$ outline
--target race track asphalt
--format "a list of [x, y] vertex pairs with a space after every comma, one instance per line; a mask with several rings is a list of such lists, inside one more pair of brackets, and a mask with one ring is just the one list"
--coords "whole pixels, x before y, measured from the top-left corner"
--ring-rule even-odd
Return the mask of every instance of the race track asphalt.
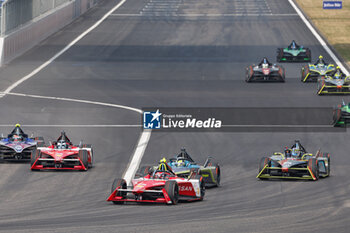
[[[139, 126], [141, 118], [139, 113], [120, 108], [57, 100], [7, 95], [0, 99], [0, 133], [7, 133], [13, 128], [5, 125], [21, 123], [26, 132], [45, 137], [46, 142], [56, 139], [63, 129], [76, 145], [81, 140], [94, 145], [95, 167], [86, 172], [31, 172], [28, 164], [0, 163], [0, 232], [265, 232], [306, 232], [348, 232], [350, 208], [349, 194], [350, 182], [348, 178], [349, 156], [348, 132], [271, 132], [249, 133], [241, 132], [187, 133], [153, 132], [141, 163], [154, 164], [163, 156], [169, 157], [176, 154], [184, 146], [196, 161], [202, 164], [208, 155], [213, 156], [222, 166], [222, 184], [220, 188], [207, 189], [204, 202], [182, 203], [175, 206], [157, 205], [132, 205], [117, 206], [106, 202], [114, 178], [122, 177], [129, 163], [141, 132]], [[244, 82], [245, 66], [261, 61], [263, 55], [275, 62], [276, 48], [288, 45], [293, 39], [312, 50], [313, 58], [321, 54], [330, 62], [329, 57], [286, 0], [220, 0], [216, 1], [172, 0], [127, 0], [124, 4], [95, 29], [47, 67], [11, 91], [18, 93], [96, 101], [138, 108], [150, 107], [331, 107], [343, 100], [350, 101], [350, 97], [328, 96], [320, 97], [316, 95], [316, 83], [300, 83], [300, 63], [282, 64], [286, 69], [286, 83], [248, 84]], [[320, 149], [332, 155], [331, 176], [316, 182], [304, 181], [261, 181], [256, 179], [258, 162], [262, 156], [266, 156], [299, 139], [310, 152]], [[5, 89], [51, 57], [100, 18], [119, 1], [105, 0], [80, 18], [9, 64], [0, 69], [0, 90]], [[71, 127], [67, 125], [89, 125], [89, 127]], [[123, 127], [107, 127], [103, 125], [123, 125]]]

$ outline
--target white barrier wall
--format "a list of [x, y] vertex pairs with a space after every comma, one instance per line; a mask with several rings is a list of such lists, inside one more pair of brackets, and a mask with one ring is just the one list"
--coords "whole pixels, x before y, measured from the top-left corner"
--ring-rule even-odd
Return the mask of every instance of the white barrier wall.
[[[15, 31], [1, 38], [0, 39], [0, 65], [8, 63], [15, 58], [24, 53], [48, 37], [73, 21], [75, 18], [84, 13], [93, 6], [93, 0], [75, 0], [58, 8], [54, 11], [43, 17], [36, 19]], [[75, 5], [79, 4], [80, 6]]]

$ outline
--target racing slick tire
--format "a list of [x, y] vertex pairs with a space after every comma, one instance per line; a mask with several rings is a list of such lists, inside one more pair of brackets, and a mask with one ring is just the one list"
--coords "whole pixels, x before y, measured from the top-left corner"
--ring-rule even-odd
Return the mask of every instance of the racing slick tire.
[[[121, 187], [123, 189], [127, 189], [127, 184], [125, 180], [123, 179], [115, 179], [112, 185], [111, 192], [112, 193], [114, 192], [117, 187]], [[121, 196], [124, 200], [126, 197], [127, 193], [122, 191], [118, 191], [116, 194], [116, 196]], [[126, 202], [122, 201], [113, 201], [114, 204], [123, 204]]]
[[282, 62], [282, 60], [284, 53], [282, 48], [278, 48], [277, 51], [277, 59], [276, 57], [277, 62]]
[[80, 159], [84, 166], [87, 171], [89, 167], [88, 158], [88, 151], [86, 150], [79, 150], [79, 154], [78, 154]]
[[37, 159], [38, 158], [40, 157], [41, 151], [36, 149], [32, 149], [34, 150], [31, 152], [31, 167], [32, 167]]
[[281, 82], [285, 82], [285, 68], [283, 67], [281, 67], [282, 71], [281, 80]]
[[305, 81], [307, 80], [304, 81], [304, 80], [306, 76], [310, 71], [309, 72], [309, 67], [310, 66], [306, 65], [302, 68], [301, 77], [301, 82], [307, 82]]
[[175, 181], [167, 180], [169, 181], [166, 181], [164, 188], [168, 195], [171, 201], [171, 204], [176, 205], [178, 203], [179, 195], [179, 190], [177, 182]]
[[306, 48], [306, 55], [309, 61], [311, 61], [311, 50], [308, 48]]
[[93, 152], [92, 145], [90, 144], [83, 144], [83, 148], [90, 148], [91, 150], [90, 154], [91, 152], [91, 162], [88, 162], [88, 167], [89, 169], [93, 167]]
[[330, 176], [330, 154], [328, 153], [323, 153], [323, 157], [327, 158], [328, 165], [327, 170], [328, 176]]
[[307, 165], [309, 169], [310, 169], [313, 174], [315, 178], [315, 180], [316, 182], [319, 178], [319, 170], [317, 160], [316, 158], [311, 158], [310, 160], [309, 158], [308, 164], [309, 165]]
[[318, 79], [317, 84], [317, 94], [319, 95], [323, 95], [323, 93], [320, 93], [320, 92], [322, 88], [325, 84], [325, 78], [323, 75], [322, 77]]
[[333, 126], [337, 127], [341, 126], [345, 127], [345, 124], [339, 125], [340, 124], [336, 124], [340, 121], [341, 115], [341, 105], [338, 105], [338, 107], [335, 107], [333, 110], [333, 123], [332, 121]]
[[252, 66], [248, 66], [246, 69], [246, 76], [245, 81], [248, 82], [252, 82], [252, 79], [254, 74]]
[[92, 148], [90, 154], [91, 152], [91, 162], [88, 162], [88, 167], [89, 169], [93, 167], [93, 150]]
[[199, 200], [202, 201], [204, 199], [205, 193], [205, 182], [202, 176], [198, 174], [197, 174], [194, 179], [198, 179], [199, 180], [199, 184], [201, 196]]
[[218, 187], [220, 186], [221, 176], [221, 172], [220, 165], [218, 164], [214, 164], [215, 168], [215, 174], [216, 186]]
[[[258, 173], [260, 173], [265, 166], [270, 163], [271, 159], [267, 157], [262, 157], [259, 164]], [[269, 174], [269, 172], [267, 169], [260, 174]], [[268, 179], [266, 178], [260, 178], [259, 176], [259, 179], [264, 180]]]

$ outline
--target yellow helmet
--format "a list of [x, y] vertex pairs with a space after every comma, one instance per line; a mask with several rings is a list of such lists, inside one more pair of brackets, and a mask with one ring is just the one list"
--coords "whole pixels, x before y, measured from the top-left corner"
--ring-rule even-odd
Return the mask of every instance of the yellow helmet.
[[323, 56], [321, 55], [320, 54], [319, 59], [323, 59]]
[[21, 127], [21, 125], [17, 123], [15, 126], [16, 127]]
[[160, 161], [160, 163], [166, 163], [167, 162], [165, 157], [163, 157]]
[[339, 65], [338, 67], [337, 65], [336, 69], [340, 69]]

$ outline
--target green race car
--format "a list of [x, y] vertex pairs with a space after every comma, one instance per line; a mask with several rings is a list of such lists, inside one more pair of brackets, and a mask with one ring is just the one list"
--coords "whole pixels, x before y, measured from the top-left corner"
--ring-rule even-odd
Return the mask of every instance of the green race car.
[[346, 127], [350, 122], [350, 103], [346, 104], [343, 100], [342, 104], [340, 104], [334, 108], [333, 113], [333, 125], [336, 127]]
[[310, 62], [311, 60], [311, 52], [309, 48], [305, 48], [302, 46], [297, 45], [295, 41], [293, 40], [291, 44], [286, 48], [278, 48], [277, 51], [277, 61], [280, 62]]

